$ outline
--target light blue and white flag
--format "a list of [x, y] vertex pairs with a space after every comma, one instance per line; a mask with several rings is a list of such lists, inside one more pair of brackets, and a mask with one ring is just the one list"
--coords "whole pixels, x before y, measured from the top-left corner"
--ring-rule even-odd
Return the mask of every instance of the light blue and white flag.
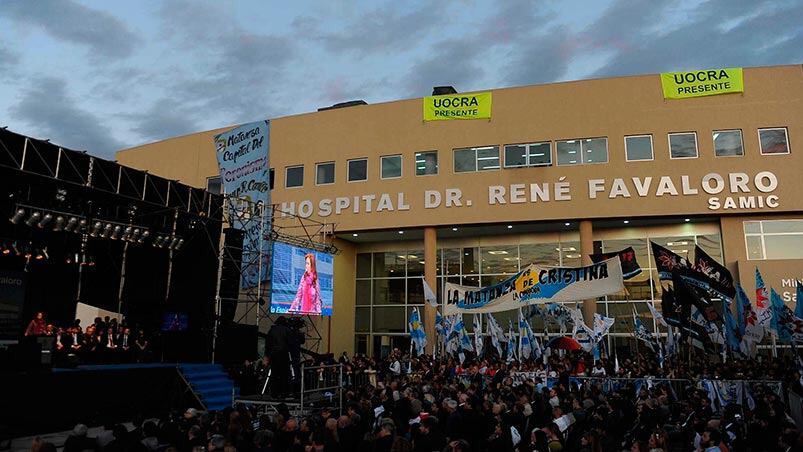
[[483, 341], [481, 319], [481, 314], [474, 314], [473, 317], [474, 341], [475, 350], [478, 357], [481, 356], [483, 349]]
[[487, 314], [488, 328], [488, 333], [491, 339], [491, 344], [495, 347], [500, 358], [503, 356], [503, 352], [501, 343], [505, 341], [504, 337], [504, 333], [500, 326], [496, 320], [491, 314]]
[[424, 297], [428, 304], [436, 308], [438, 307], [437, 297], [432, 289], [429, 285], [424, 277], [422, 275], [423, 287]]
[[420, 318], [420, 314], [417, 307], [411, 311], [409, 322], [408, 321], [412, 344], [415, 348], [417, 356], [424, 354], [425, 349], [427, 342], [426, 335]]
[[516, 349], [516, 342], [512, 322], [509, 322], [509, 327], [508, 340], [506, 354], [506, 362], [510, 363], [516, 359], [515, 353]]
[[521, 360], [529, 359], [532, 351], [532, 345], [530, 336], [528, 334], [528, 322], [525, 320], [521, 308], [518, 311], [518, 327], [519, 335], [518, 354]]

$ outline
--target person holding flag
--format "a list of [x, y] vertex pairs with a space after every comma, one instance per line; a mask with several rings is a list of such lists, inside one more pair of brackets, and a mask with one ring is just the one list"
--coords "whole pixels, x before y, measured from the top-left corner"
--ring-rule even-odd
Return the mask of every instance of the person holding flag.
[[417, 355], [422, 355], [424, 353], [427, 342], [426, 335], [420, 318], [420, 314], [418, 308], [414, 308], [411, 312], [408, 325], [411, 338], [411, 350], [414, 346]]
[[529, 358], [531, 354], [532, 350], [532, 345], [530, 336], [528, 334], [528, 322], [525, 320], [521, 309], [519, 309], [518, 312], [519, 339], [518, 352], [519, 357], [523, 360]]
[[501, 343], [504, 342], [504, 333], [501, 327], [492, 315], [493, 314], [487, 313], [488, 327], [488, 333], [491, 339], [491, 342], [497, 351], [498, 356], [501, 358], [503, 354]]
[[477, 356], [481, 356], [483, 348], [482, 326], [481, 323], [481, 314], [474, 314], [473, 317], [474, 341], [474, 345]]
[[515, 352], [516, 344], [515, 337], [513, 331], [513, 326], [511, 321], [509, 327], [508, 340], [506, 354], [506, 361], [508, 364], [512, 362], [516, 359]]

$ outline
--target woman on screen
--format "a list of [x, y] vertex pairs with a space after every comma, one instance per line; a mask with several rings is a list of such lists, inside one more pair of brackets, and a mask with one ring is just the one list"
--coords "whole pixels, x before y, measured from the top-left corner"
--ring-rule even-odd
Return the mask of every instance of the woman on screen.
[[300, 281], [296, 296], [288, 311], [292, 313], [313, 314], [320, 314], [322, 303], [320, 289], [320, 284], [318, 278], [315, 261], [315, 255], [311, 253], [305, 254], [305, 272]]

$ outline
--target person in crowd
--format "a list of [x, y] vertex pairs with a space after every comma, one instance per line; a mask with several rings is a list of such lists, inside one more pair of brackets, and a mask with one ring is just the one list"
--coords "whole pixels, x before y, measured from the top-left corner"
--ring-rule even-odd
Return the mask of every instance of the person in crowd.
[[63, 449], [64, 452], [73, 452], [94, 451], [96, 448], [96, 443], [95, 438], [90, 438], [87, 436], [88, 430], [87, 426], [83, 424], [77, 424], [65, 441]]
[[44, 313], [40, 311], [36, 313], [33, 319], [29, 323], [24, 333], [24, 336], [41, 336], [46, 335], [47, 331], [47, 326]]
[[149, 362], [151, 359], [151, 352], [150, 343], [148, 337], [143, 329], [140, 329], [137, 334], [135, 341], [134, 352], [134, 357], [136, 361], [140, 363], [145, 362]]

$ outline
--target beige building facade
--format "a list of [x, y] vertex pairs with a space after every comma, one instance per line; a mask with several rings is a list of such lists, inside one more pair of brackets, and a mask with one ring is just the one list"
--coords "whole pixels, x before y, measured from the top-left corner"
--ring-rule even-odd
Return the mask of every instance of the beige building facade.
[[[406, 318], [413, 307], [421, 307], [430, 328], [435, 311], [424, 308], [422, 276], [440, 293], [445, 281], [484, 286], [500, 281], [527, 264], [574, 266], [588, 262], [588, 254], [633, 246], [644, 272], [626, 283], [625, 292], [584, 303], [586, 316], [596, 311], [617, 318], [613, 337], [629, 337], [633, 310], [648, 312], [646, 302], [660, 299], [661, 288], [648, 242], [652, 241], [691, 258], [696, 244], [728, 267], [751, 295], [756, 266], [791, 305], [796, 279], [803, 279], [803, 69], [800, 65], [744, 69], [744, 93], [671, 100], [664, 99], [659, 74], [491, 90], [493, 97], [491, 119], [423, 121], [421, 98], [308, 113], [271, 120], [270, 165], [275, 175], [271, 197], [277, 208], [276, 224], [293, 221], [289, 213], [331, 225], [340, 254], [335, 258], [334, 313], [331, 319], [318, 319], [326, 350], [378, 353], [407, 344]], [[212, 136], [231, 127], [217, 129], [119, 151], [118, 162], [201, 188], [220, 184]], [[543, 320], [536, 320], [536, 333], [544, 330]], [[502, 325], [514, 314], [500, 314]]]

